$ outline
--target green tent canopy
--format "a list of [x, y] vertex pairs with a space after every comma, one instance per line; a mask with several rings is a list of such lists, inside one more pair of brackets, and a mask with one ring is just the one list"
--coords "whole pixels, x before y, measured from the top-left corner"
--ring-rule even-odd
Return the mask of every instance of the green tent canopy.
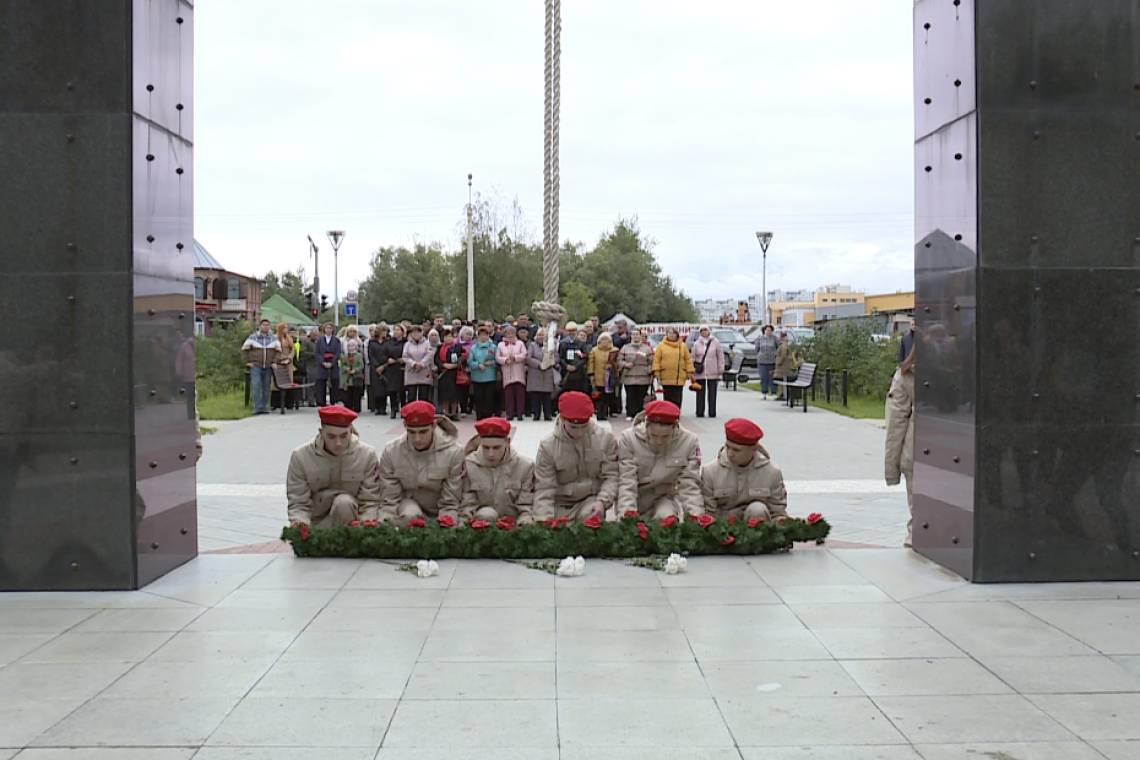
[[275, 294], [261, 304], [261, 319], [268, 319], [275, 327], [278, 323], [283, 322], [291, 326], [305, 325], [313, 323], [313, 317], [307, 316], [300, 310], [294, 306], [279, 294]]

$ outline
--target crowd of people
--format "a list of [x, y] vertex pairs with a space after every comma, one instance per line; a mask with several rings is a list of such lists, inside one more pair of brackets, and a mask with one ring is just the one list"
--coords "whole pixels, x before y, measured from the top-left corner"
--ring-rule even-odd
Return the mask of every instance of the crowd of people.
[[381, 452], [363, 440], [354, 425], [358, 413], [341, 405], [320, 408], [321, 427], [315, 438], [292, 451], [287, 477], [288, 518], [292, 524], [326, 528], [366, 521], [390, 521], [400, 528], [415, 527], [433, 519], [448, 525], [477, 520], [507, 524], [568, 521], [597, 525], [633, 512], [647, 519], [665, 520], [709, 515], [748, 521], [779, 520], [787, 515], [787, 496], [782, 474], [760, 442], [764, 432], [748, 419], [736, 418], [725, 423], [725, 441], [715, 460], [703, 466], [697, 435], [680, 426], [681, 410], [669, 400], [654, 400], [636, 415], [633, 425], [617, 438], [607, 427], [596, 424], [597, 401], [581, 391], [570, 390], [561, 394], [553, 430], [541, 441], [534, 461], [512, 448], [512, 421], [493, 416], [476, 421], [474, 437], [461, 444], [455, 423], [427, 400], [414, 400], [400, 409], [405, 432], [385, 445]]
[[341, 405], [361, 414], [364, 410], [396, 419], [405, 404], [424, 400], [453, 422], [472, 414], [479, 420], [497, 416], [512, 421], [550, 421], [556, 416], [558, 398], [564, 391], [579, 391], [591, 397], [599, 420], [622, 415], [631, 422], [648, 402], [660, 395], [682, 408], [686, 384], [695, 393], [696, 417], [717, 417], [717, 388], [726, 369], [723, 346], [705, 325], [686, 340], [672, 327], [655, 347], [644, 330], [633, 329], [621, 318], [606, 328], [595, 315], [580, 325], [572, 321], [559, 328], [551, 342], [545, 328], [522, 314], [508, 317], [501, 323], [491, 320], [475, 323], [438, 316], [432, 321], [349, 325], [337, 330], [330, 322], [304, 336], [282, 323], [274, 330], [267, 319], [242, 347], [242, 360], [250, 369], [254, 414], [267, 413], [271, 403], [285, 407]]

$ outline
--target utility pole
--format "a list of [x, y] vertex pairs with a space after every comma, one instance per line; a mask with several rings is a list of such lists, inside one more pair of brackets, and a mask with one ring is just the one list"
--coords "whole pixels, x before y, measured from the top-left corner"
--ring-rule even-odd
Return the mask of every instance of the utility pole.
[[334, 326], [339, 328], [339, 302], [338, 279], [338, 251], [346, 233], [341, 230], [330, 230], [326, 233], [334, 250]]
[[315, 302], [319, 303], [320, 297], [319, 261], [318, 253], [320, 251], [310, 235], [306, 235], [310, 244], [310, 251], [311, 255], [314, 259], [314, 279], [313, 284], [314, 298]]
[[766, 286], [766, 254], [774, 233], [766, 231], [757, 231], [756, 234], [757, 239], [762, 249], [763, 256], [762, 283], [762, 319], [766, 325], [770, 322], [768, 316], [768, 296]]
[[472, 182], [473, 176], [470, 172], [468, 176], [469, 194], [469, 202], [467, 208], [467, 276], [468, 282], [467, 305], [467, 320], [472, 323], [475, 319], [475, 300], [473, 254], [473, 216], [472, 193]]

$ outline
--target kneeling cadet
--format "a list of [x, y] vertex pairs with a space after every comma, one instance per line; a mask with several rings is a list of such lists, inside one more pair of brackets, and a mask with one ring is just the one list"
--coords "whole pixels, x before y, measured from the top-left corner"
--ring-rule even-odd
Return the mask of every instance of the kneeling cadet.
[[494, 522], [501, 518], [510, 517], [520, 524], [534, 523], [534, 464], [532, 460], [518, 453], [511, 444], [510, 436], [512, 429], [510, 422], [502, 418], [491, 417], [475, 422], [477, 435], [470, 439], [465, 448], [466, 453], [461, 512], [465, 520], [479, 519]]
[[745, 519], [758, 518], [768, 521], [787, 516], [787, 495], [781, 470], [772, 461], [769, 454], [759, 442], [763, 435], [761, 428], [751, 421], [741, 418], [735, 418], [725, 423], [726, 442], [719, 452], [716, 461], [704, 467], [702, 474], [702, 488], [705, 510], [714, 517]]
[[619, 446], [620, 475], [617, 511], [619, 517], [632, 510], [647, 518], [661, 520], [671, 516], [682, 518], [686, 514], [700, 514], [703, 510], [700, 480], [701, 454], [697, 435], [680, 427], [680, 408], [669, 401], [657, 400], [649, 403], [635, 419], [633, 426], [622, 434]]

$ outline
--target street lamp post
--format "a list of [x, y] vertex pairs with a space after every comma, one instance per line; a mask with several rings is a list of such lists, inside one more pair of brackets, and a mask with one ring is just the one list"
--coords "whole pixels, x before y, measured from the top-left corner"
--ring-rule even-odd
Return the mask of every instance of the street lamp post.
[[773, 237], [773, 233], [769, 231], [757, 231], [756, 234], [757, 239], [762, 249], [763, 258], [762, 279], [762, 318], [765, 324], [769, 323], [766, 281], [766, 254], [771, 241]]
[[339, 327], [339, 302], [338, 279], [338, 264], [337, 257], [339, 248], [346, 234], [343, 230], [330, 230], [326, 233], [334, 251], [334, 326]]
[[473, 263], [473, 217], [472, 194], [472, 182], [473, 176], [470, 172], [468, 176], [469, 194], [469, 202], [467, 208], [467, 278], [468, 282], [467, 303], [467, 318], [469, 322], [474, 322], [475, 316], [474, 268]]
[[313, 294], [314, 302], [319, 304], [320, 296], [319, 261], [319, 249], [311, 237], [311, 235], [306, 235], [310, 244], [310, 250], [311, 254], [314, 259], [314, 267]]

